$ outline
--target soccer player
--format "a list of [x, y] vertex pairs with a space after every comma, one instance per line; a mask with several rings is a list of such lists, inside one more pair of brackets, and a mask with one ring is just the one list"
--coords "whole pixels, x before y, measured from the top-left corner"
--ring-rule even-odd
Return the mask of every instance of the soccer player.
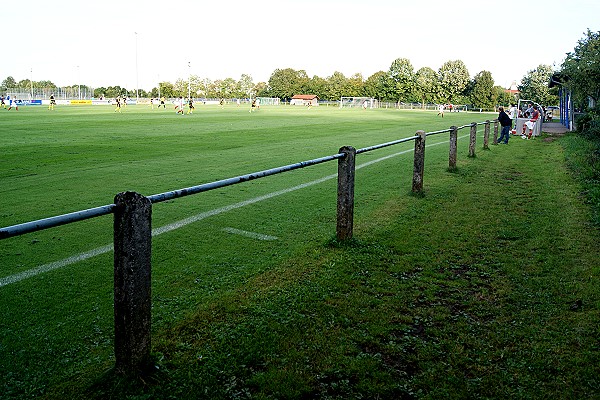
[[165, 98], [163, 95], [160, 99], [160, 104], [159, 102], [158, 108], [160, 108], [161, 104], [165, 110], [166, 108], [165, 102]]
[[56, 104], [55, 99], [53, 94], [51, 94], [50, 99], [50, 103], [48, 109], [50, 110], [54, 110]]
[[15, 97], [14, 99], [10, 99], [10, 102], [8, 110], [9, 112], [14, 106], [15, 108], [15, 110], [18, 111], [18, 107], [17, 100]]
[[116, 107], [115, 112], [117, 112], [117, 110], [120, 114], [121, 112], [121, 99], [119, 95], [115, 100], [116, 104]]
[[5, 101], [5, 97], [4, 96], [0, 96], [0, 106], [5, 109], [6, 107]]
[[192, 114], [195, 109], [194, 105], [193, 104], [193, 100], [194, 99], [190, 98], [188, 100], [188, 110], [187, 114]]
[[444, 111], [445, 105], [441, 104], [438, 107], [438, 112], [437, 116], [441, 115], [442, 119], [444, 116]]
[[184, 101], [182, 96], [180, 96], [175, 106], [176, 113], [179, 114], [184, 115]]
[[154, 99], [152, 98], [150, 99], [151, 109], [154, 109]]

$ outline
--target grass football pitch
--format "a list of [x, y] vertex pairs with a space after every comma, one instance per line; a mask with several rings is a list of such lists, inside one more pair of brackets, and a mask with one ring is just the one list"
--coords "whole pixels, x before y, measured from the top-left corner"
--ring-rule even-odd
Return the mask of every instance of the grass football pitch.
[[[264, 107], [250, 114], [248, 107], [199, 106], [193, 115], [177, 115], [172, 108], [156, 109], [131, 105], [118, 114], [109, 106], [59, 106], [52, 112], [43, 107], [21, 107], [19, 111], [4, 111], [0, 116], [2, 156], [0, 160], [1, 227], [112, 203], [115, 193], [128, 190], [150, 195], [338, 153], [340, 146], [365, 147], [413, 135], [417, 129], [432, 131], [485, 119], [486, 115], [459, 113], [436, 119], [434, 112], [290, 107]], [[0, 263], [5, 284], [0, 290], [3, 326], [2, 330], [1, 362], [6, 386], [23, 391], [21, 384], [34, 391], [46, 381], [75, 374], [78, 369], [97, 365], [100, 371], [110, 365], [112, 338], [112, 252], [102, 251], [94, 257], [85, 255], [112, 243], [112, 219], [111, 215], [1, 241]], [[191, 223], [154, 239], [153, 258], [154, 330], [169, 325], [186, 313], [186, 307], [209, 297], [216, 291], [232, 289], [237, 281], [295, 254], [310, 242], [321, 241], [335, 235], [336, 179], [329, 180]], [[308, 183], [336, 173], [338, 164], [332, 162], [153, 206], [153, 228], [162, 227], [221, 208]], [[401, 194], [409, 193], [412, 174], [411, 152], [357, 173], [357, 218], [368, 204], [373, 184], [394, 185]], [[357, 157], [358, 165], [413, 148], [411, 142]], [[263, 235], [277, 240], [248, 239], [247, 234]], [[30, 271], [32, 275], [13, 283], [11, 278]], [[447, 146], [439, 146], [440, 159], [447, 156]], [[434, 138], [430, 141], [448, 141], [447, 136]]]
[[[154, 357], [162, 372], [157, 385], [146, 381], [139, 391], [119, 381], [116, 389], [98, 380], [113, 366], [113, 282], [112, 215], [0, 240], [0, 398], [181, 398], [410, 398], [491, 397], [502, 392], [506, 398], [562, 395], [575, 398], [598, 393], [597, 313], [591, 307], [569, 312], [570, 304], [597, 304], [592, 276], [597, 276], [595, 237], [586, 226], [576, 187], [562, 166], [559, 142], [511, 140], [509, 145], [482, 150], [480, 125], [475, 158], [468, 158], [468, 129], [459, 130], [458, 173], [448, 173], [448, 133], [427, 137], [424, 198], [411, 195], [413, 141], [358, 155], [355, 196], [355, 241], [349, 248], [335, 247], [336, 161], [153, 205], [152, 263], [152, 324]], [[495, 118], [495, 114], [447, 113], [442, 120], [435, 112], [271, 106], [249, 114], [249, 107], [198, 105], [193, 115], [177, 115], [172, 108], [153, 110], [146, 106], [128, 106], [121, 114], [106, 106], [27, 107], [0, 113], [1, 227], [113, 203], [114, 194], [127, 190], [151, 195], [335, 154], [342, 145], [362, 148], [411, 136], [420, 129], [430, 132]]]

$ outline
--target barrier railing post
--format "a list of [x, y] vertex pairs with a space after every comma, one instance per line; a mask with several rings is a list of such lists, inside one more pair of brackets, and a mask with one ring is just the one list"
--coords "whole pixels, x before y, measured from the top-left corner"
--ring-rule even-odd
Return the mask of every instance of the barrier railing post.
[[496, 145], [498, 144], [499, 122], [498, 120], [494, 120], [494, 131], [493, 140], [493, 144]]
[[458, 126], [450, 126], [450, 132], [449, 155], [449, 171], [455, 171], [457, 168], [456, 163], [457, 165], [457, 146]]
[[345, 146], [339, 149], [339, 153], [345, 153], [345, 157], [338, 159], [338, 178], [337, 201], [337, 231], [336, 235], [338, 240], [347, 240], [352, 238], [353, 234], [354, 191], [355, 169], [355, 163], [356, 149], [350, 146]]
[[488, 120], [487, 119], [485, 123], [484, 136], [484, 140], [483, 149], [485, 150], [489, 150], [489, 146], [490, 126], [490, 121]]
[[476, 136], [477, 134], [477, 123], [473, 122], [470, 126], [470, 136], [469, 153], [469, 157], [475, 157]]
[[148, 372], [151, 365], [151, 331], [151, 216], [152, 206], [149, 199], [135, 192], [123, 192], [115, 195], [114, 230], [114, 278], [115, 372], [124, 375], [140, 375]]
[[415, 146], [414, 153], [414, 167], [413, 172], [412, 193], [422, 193], [423, 191], [424, 159], [425, 161], [425, 144], [426, 136], [425, 131], [421, 130], [416, 132]]

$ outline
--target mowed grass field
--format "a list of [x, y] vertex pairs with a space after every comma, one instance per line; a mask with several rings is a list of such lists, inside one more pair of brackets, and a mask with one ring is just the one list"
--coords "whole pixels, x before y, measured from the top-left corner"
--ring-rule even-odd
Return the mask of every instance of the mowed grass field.
[[[337, 163], [333, 162], [154, 205], [152, 227], [181, 226], [153, 238], [153, 347], [159, 372], [152, 382], [136, 384], [100, 380], [113, 364], [112, 252], [100, 250], [95, 257], [82, 256], [112, 243], [111, 215], [0, 241], [0, 282], [8, 282], [0, 288], [0, 398], [338, 398], [507, 397], [536, 398], [537, 393], [571, 395], [588, 399], [599, 393], [597, 265], [596, 232], [586, 225], [586, 209], [577, 196], [578, 188], [565, 170], [560, 142], [511, 140], [510, 146], [495, 146], [489, 151], [482, 151], [480, 126], [476, 158], [467, 159], [468, 138], [459, 139], [459, 172], [447, 173], [447, 134], [428, 137], [424, 198], [410, 196], [413, 142], [359, 155], [356, 188], [355, 240], [349, 246], [334, 243]], [[365, 147], [413, 135], [417, 129], [432, 131], [493, 119], [495, 115], [458, 113], [436, 118], [435, 112], [291, 107], [264, 107], [252, 114], [247, 107], [198, 106], [194, 115], [176, 115], [171, 108], [156, 110], [143, 106], [129, 106], [119, 115], [110, 107], [23, 108], [0, 114], [1, 227], [111, 203], [115, 194], [128, 189], [150, 195], [337, 153], [341, 146]], [[24, 271], [32, 271], [26, 279], [10, 281]], [[66, 263], [70, 256], [84, 260]]]

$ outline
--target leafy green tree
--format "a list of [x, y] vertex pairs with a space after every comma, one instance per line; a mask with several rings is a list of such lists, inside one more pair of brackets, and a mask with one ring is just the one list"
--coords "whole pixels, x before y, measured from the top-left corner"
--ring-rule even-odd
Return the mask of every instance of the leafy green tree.
[[187, 97], [188, 93], [188, 79], [178, 78], [180, 79], [177, 79], [173, 86], [174, 93], [175, 97], [180, 97], [178, 96]]
[[2, 91], [6, 91], [8, 89], [17, 87], [17, 83], [13, 77], [12, 76], [8, 76], [8, 77], [4, 79], [5, 80], [1, 83], [0, 87]]
[[437, 73], [429, 67], [422, 67], [416, 72], [415, 79], [415, 94], [419, 99], [423, 106], [426, 103], [434, 103], [438, 102], [440, 87]]
[[259, 82], [255, 85], [254, 92], [255, 92], [257, 96], [264, 97], [270, 96], [268, 84], [265, 82]]
[[506, 107], [517, 103], [517, 100], [513, 94], [507, 92], [503, 87], [499, 86], [494, 86], [493, 90], [495, 91], [496, 103], [496, 105], [500, 106], [504, 106]]
[[23, 89], [30, 89], [31, 87], [31, 80], [29, 79], [23, 79], [17, 83], [17, 87]]
[[276, 69], [272, 74], [268, 81], [269, 91], [269, 96], [278, 97], [284, 100], [289, 100], [294, 94], [302, 94], [309, 80], [308, 76], [304, 70], [297, 71], [291, 68], [284, 69]]
[[52, 82], [47, 80], [41, 80], [43, 81], [34, 82], [34, 87], [50, 89], [54, 89], [58, 87]]
[[169, 82], [160, 82], [159, 84], [161, 97], [169, 98], [173, 98], [176, 95], [173, 84]]
[[[205, 96], [206, 90], [206, 80], [201, 78], [197, 75], [192, 75], [188, 77], [190, 84], [190, 92], [192, 97], [200, 97]], [[187, 96], [187, 89], [186, 87], [185, 95]], [[153, 96], [157, 98], [157, 95]]]
[[378, 71], [370, 76], [364, 83], [363, 88], [364, 86], [363, 92], [365, 96], [381, 99], [386, 98], [386, 81], [388, 77], [387, 73], [383, 71]]
[[105, 97], [107, 92], [107, 89], [104, 87], [99, 87], [94, 89], [93, 96], [96, 98]]
[[313, 94], [319, 97], [319, 99], [325, 99], [327, 94], [326, 88], [327, 84], [326, 80], [316, 75], [314, 75], [307, 84], [306, 89], [306, 94]]
[[344, 75], [344, 74], [336, 70], [332, 75], [327, 78], [327, 83], [326, 100], [339, 100], [343, 96], [353, 96], [346, 94], [351, 92], [349, 88], [350, 87], [348, 79]]
[[356, 97], [364, 95], [364, 80], [362, 74], [356, 73], [350, 77], [347, 81], [347, 92], [346, 96], [356, 96]]
[[228, 78], [221, 80], [217, 80], [213, 82], [213, 88], [215, 96], [220, 99], [227, 99], [235, 97], [234, 93], [237, 93], [237, 82], [232, 78]]
[[470, 81], [470, 76], [466, 65], [460, 60], [446, 61], [440, 68], [438, 72], [439, 77], [441, 101], [448, 102], [452, 102], [459, 95], [463, 93]]
[[587, 97], [591, 98], [597, 103], [600, 99], [600, 32], [592, 32], [588, 29], [584, 38], [579, 40], [573, 52], [568, 53], [561, 67], [561, 74], [569, 79], [563, 84], [567, 87], [572, 90], [575, 98], [580, 104], [586, 104]]
[[471, 102], [476, 108], [491, 109], [495, 108], [497, 92], [494, 89], [494, 81], [491, 72], [485, 70], [480, 72], [474, 77], [472, 91], [471, 89], [470, 96]]
[[542, 104], [558, 104], [558, 99], [556, 95], [552, 93], [548, 85], [553, 74], [554, 73], [552, 67], [548, 65], [539, 65], [536, 69], [528, 71], [528, 73], [522, 78], [521, 83], [518, 87], [520, 93], [520, 97], [524, 99], [533, 101]]
[[254, 84], [251, 76], [246, 74], [242, 74], [237, 84], [237, 90], [233, 97], [240, 98], [252, 98], [256, 95], [255, 88], [255, 84]]
[[397, 100], [403, 102], [412, 101], [416, 85], [414, 69], [410, 61], [406, 58], [399, 58], [394, 60], [389, 69], [388, 73], [393, 85], [393, 87]]

